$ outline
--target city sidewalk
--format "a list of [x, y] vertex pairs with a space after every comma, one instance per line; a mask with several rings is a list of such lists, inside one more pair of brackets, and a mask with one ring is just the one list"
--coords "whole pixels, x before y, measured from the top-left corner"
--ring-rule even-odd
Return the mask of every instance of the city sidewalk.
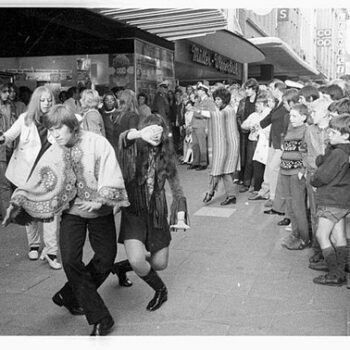
[[[133, 273], [128, 274], [134, 285], [130, 288], [121, 288], [115, 275], [111, 275], [99, 290], [117, 323], [112, 335], [309, 335], [347, 336], [349, 332], [348, 325], [350, 321], [349, 306], [350, 291], [344, 287], [327, 287], [316, 285], [311, 280], [320, 274], [307, 268], [308, 260], [311, 250], [289, 251], [280, 246], [281, 239], [289, 233], [276, 225], [280, 217], [263, 214], [263, 201], [255, 202], [247, 201], [248, 193], [240, 194], [236, 205], [230, 205], [224, 208], [219, 206], [224, 196], [222, 191], [216, 195], [210, 205], [204, 206], [202, 202], [209, 178], [208, 171], [186, 170], [186, 166], [179, 166], [182, 183], [189, 202], [191, 229], [185, 232], [175, 232], [172, 236], [169, 267], [160, 274], [169, 289], [169, 300], [156, 312], [146, 312], [146, 306], [154, 291]], [[65, 282], [64, 272], [50, 270], [46, 262], [28, 260], [25, 232], [22, 227], [12, 225], [0, 229], [0, 335], [88, 335], [91, 330], [84, 317], [70, 315], [65, 308], [60, 308], [52, 303], [51, 297]], [[117, 261], [125, 257], [123, 246], [119, 245]], [[91, 249], [86, 245], [86, 261], [91, 255]], [[172, 196], [168, 193], [169, 205]]]

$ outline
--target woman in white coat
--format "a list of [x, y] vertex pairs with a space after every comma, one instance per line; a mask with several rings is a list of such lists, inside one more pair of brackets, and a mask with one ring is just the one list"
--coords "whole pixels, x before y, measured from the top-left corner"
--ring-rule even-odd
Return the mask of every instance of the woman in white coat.
[[[42, 124], [42, 120], [54, 104], [54, 97], [52, 92], [47, 86], [39, 86], [33, 93], [29, 103], [27, 111], [19, 116], [19, 117], [9, 130], [6, 131], [0, 138], [0, 142], [10, 143], [19, 137], [19, 142], [12, 156], [7, 168], [5, 176], [17, 187], [20, 187], [27, 182], [38, 161], [51, 145], [53, 141], [48, 134], [47, 130]], [[58, 245], [57, 239], [58, 225], [57, 216], [52, 222], [43, 222], [43, 235], [44, 247], [41, 254], [40, 259], [47, 261], [52, 269], [61, 269], [61, 264], [57, 261]], [[37, 260], [39, 257], [39, 250], [41, 242], [38, 222], [33, 222], [25, 226], [27, 234], [29, 249], [28, 256], [30, 260]]]

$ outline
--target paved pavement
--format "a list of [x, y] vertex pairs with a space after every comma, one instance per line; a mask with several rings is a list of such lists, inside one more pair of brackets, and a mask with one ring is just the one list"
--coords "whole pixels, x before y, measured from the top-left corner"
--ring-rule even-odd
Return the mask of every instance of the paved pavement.
[[[210, 205], [203, 206], [202, 199], [207, 188], [208, 171], [186, 170], [186, 166], [179, 166], [182, 182], [187, 195], [191, 214], [191, 231], [174, 233], [171, 245], [170, 261], [168, 269], [160, 273], [169, 290], [169, 300], [157, 312], [147, 312], [144, 308], [153, 295], [153, 291], [133, 273], [129, 274], [135, 286], [128, 288], [119, 287], [115, 276], [111, 275], [99, 290], [116, 321], [116, 326], [112, 335], [278, 335], [332, 335], [347, 336], [350, 319], [349, 306], [350, 291], [344, 287], [324, 287], [313, 284], [312, 279], [319, 274], [307, 268], [310, 250], [292, 252], [281, 248], [280, 240], [289, 233], [275, 225], [280, 218], [263, 214], [263, 202], [247, 202], [248, 193], [240, 194], [237, 204], [222, 208], [218, 205], [224, 196], [221, 188]], [[0, 229], [0, 335], [88, 335], [91, 330], [84, 317], [71, 315], [64, 309], [52, 304], [51, 297], [66, 281], [63, 271], [52, 271], [45, 262], [28, 260], [25, 233], [22, 227], [12, 226]], [[123, 246], [118, 246], [118, 260], [125, 258]], [[86, 245], [86, 261], [91, 255], [91, 249]]]

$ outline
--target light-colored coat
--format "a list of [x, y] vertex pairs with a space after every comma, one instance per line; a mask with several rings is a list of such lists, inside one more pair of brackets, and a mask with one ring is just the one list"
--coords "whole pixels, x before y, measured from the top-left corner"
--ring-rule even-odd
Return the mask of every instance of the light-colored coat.
[[[36, 158], [41, 148], [41, 142], [38, 130], [34, 122], [26, 125], [25, 121], [26, 113], [22, 113], [12, 126], [4, 134], [7, 144], [13, 141], [19, 136], [19, 143], [14, 151], [6, 171], [5, 175], [9, 181], [11, 181], [15, 186], [19, 187], [26, 183], [27, 180]], [[48, 133], [48, 141], [51, 143], [55, 142], [53, 137]]]

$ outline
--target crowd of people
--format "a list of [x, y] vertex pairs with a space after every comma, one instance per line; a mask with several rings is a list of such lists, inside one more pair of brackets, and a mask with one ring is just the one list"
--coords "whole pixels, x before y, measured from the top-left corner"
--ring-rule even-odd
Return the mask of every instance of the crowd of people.
[[[172, 229], [189, 229], [188, 209], [177, 171], [177, 164], [186, 165], [188, 170], [203, 171], [209, 169], [210, 179], [203, 203], [211, 203], [221, 179], [225, 190], [222, 206], [235, 204], [239, 195], [249, 191], [248, 200], [265, 202], [264, 214], [282, 216], [277, 225], [286, 227], [290, 234], [281, 245], [288, 250], [301, 250], [312, 246], [309, 268], [326, 272], [313, 280], [316, 284], [338, 286], [346, 283], [346, 272], [349, 267], [350, 232], [346, 231], [346, 217], [350, 212], [350, 83], [345, 77], [326, 84], [284, 82], [276, 78], [264, 85], [251, 77], [242, 86], [217, 83], [211, 87], [207, 81], [169, 91], [169, 81], [161, 81], [152, 102], [145, 93], [136, 94], [130, 89], [114, 88], [100, 96], [97, 90], [73, 87], [55, 97], [48, 86], [37, 87], [26, 101], [17, 99], [15, 85], [0, 83], [0, 208], [4, 225], [11, 222], [24, 225], [27, 233], [30, 260], [46, 260], [52, 269], [64, 268], [68, 281], [52, 298], [55, 304], [66, 307], [73, 315], [85, 315], [89, 324], [93, 325], [92, 335], [105, 335], [111, 331], [114, 321], [97, 290], [110, 273], [117, 274], [121, 287], [133, 286], [126, 273], [132, 270], [156, 292], [147, 306], [148, 311], [157, 310], [168, 298], [167, 288], [157, 272], [167, 268]], [[117, 247], [115, 217], [121, 211], [118, 241], [125, 246], [127, 260], [115, 262]], [[88, 265], [82, 263], [83, 247], [87, 233], [94, 255]], [[165, 180], [169, 182], [173, 198], [168, 222], [168, 209], [165, 192]], [[42, 222], [43, 243], [40, 238], [40, 222]], [[45, 246], [39, 255], [41, 243]], [[59, 250], [63, 264], [58, 259]]]
[[[56, 305], [65, 307], [72, 315], [85, 315], [89, 324], [94, 326], [90, 335], [107, 335], [113, 327], [115, 321], [97, 290], [111, 272], [117, 275], [121, 286], [130, 287], [132, 283], [125, 274], [132, 270], [156, 292], [146, 307], [148, 311], [155, 311], [168, 299], [168, 293], [166, 286], [157, 272], [167, 267], [172, 230], [185, 230], [189, 228], [186, 200], [177, 173], [177, 163], [168, 123], [161, 115], [143, 108], [144, 116], [140, 114], [136, 94], [130, 90], [105, 92], [102, 100], [95, 89], [69, 89], [64, 102], [57, 105], [52, 91], [47, 86], [40, 86], [34, 90], [24, 113], [17, 115], [10, 114], [12, 104], [8, 97], [10, 84], [0, 84], [2, 98], [0, 147], [3, 153], [1, 179], [1, 195], [3, 226], [12, 223], [25, 225], [29, 247], [28, 256], [30, 260], [38, 260], [40, 247], [39, 222], [42, 222], [44, 247], [39, 257], [46, 260], [53, 269], [63, 268], [68, 281], [51, 299]], [[117, 250], [117, 232], [115, 216], [121, 211], [118, 241], [124, 244], [127, 260], [115, 262]], [[83, 263], [83, 248], [87, 235], [94, 254], [88, 265]], [[166, 180], [170, 185], [173, 199], [168, 222], [168, 209], [165, 191]], [[62, 265], [58, 260], [58, 249], [61, 255]]]

